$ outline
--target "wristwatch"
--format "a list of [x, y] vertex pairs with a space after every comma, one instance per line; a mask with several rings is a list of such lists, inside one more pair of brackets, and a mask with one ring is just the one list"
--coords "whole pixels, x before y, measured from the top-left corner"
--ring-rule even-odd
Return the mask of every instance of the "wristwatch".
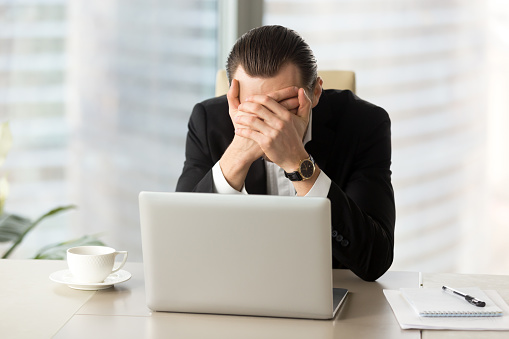
[[308, 156], [310, 157], [303, 160], [301, 160], [299, 165], [298, 170], [290, 173], [284, 172], [284, 173], [286, 177], [287, 178], [292, 181], [302, 181], [307, 180], [312, 177], [315, 171], [315, 162], [311, 155]]

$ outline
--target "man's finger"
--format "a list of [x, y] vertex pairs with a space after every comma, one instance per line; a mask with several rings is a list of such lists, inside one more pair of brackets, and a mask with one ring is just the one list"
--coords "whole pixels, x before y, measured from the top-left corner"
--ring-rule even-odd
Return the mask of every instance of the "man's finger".
[[298, 116], [307, 120], [309, 119], [309, 117], [311, 110], [311, 101], [303, 88], [300, 88], [298, 92], [298, 96], [299, 106], [297, 112], [297, 116]]
[[[264, 121], [269, 125], [273, 127], [282, 119], [284, 119], [285, 114], [289, 119], [288, 112], [284, 108], [272, 99], [265, 96], [255, 96], [251, 98], [254, 100], [258, 99], [269, 98], [265, 102], [261, 104], [257, 102], [253, 101], [254, 102], [247, 101], [243, 103], [239, 106], [239, 111], [250, 114]], [[287, 113], [281, 112], [283, 111]]]
[[266, 124], [255, 116], [249, 116], [243, 115], [245, 116], [236, 116], [234, 119], [236, 124], [237, 124], [236, 128], [240, 128], [241, 126], [245, 128], [249, 128], [253, 130], [261, 132], [262, 130], [266, 130], [267, 128]]
[[273, 117], [277, 117], [278, 120], [289, 121], [292, 114], [296, 114], [295, 109], [289, 110], [271, 97], [267, 95], [253, 95], [246, 99], [246, 100], [242, 105], [241, 103], [242, 110], [255, 114], [262, 119], [268, 121], [272, 127], [274, 123], [270, 123], [269, 121], [273, 121]]
[[299, 101], [298, 97], [291, 97], [293, 98], [286, 99], [278, 103], [290, 111], [296, 110], [299, 106]]
[[236, 79], [232, 79], [231, 85], [227, 93], [227, 98], [230, 109], [237, 109], [240, 103], [239, 96], [239, 84], [237, 80]]
[[261, 147], [261, 146], [263, 142], [266, 138], [263, 134], [255, 130], [248, 128], [238, 127], [236, 128], [235, 129], [235, 134], [238, 136], [253, 140], [255, 142]]
[[296, 97], [298, 93], [298, 88], [294, 86], [293, 86], [272, 92], [266, 95], [278, 102], [294, 97]]

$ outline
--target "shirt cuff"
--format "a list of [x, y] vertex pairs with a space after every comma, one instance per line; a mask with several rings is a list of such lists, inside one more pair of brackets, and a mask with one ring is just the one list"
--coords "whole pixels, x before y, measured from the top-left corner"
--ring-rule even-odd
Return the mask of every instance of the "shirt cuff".
[[330, 189], [331, 183], [331, 179], [321, 170], [313, 186], [312, 187], [305, 196], [308, 197], [327, 197]]
[[213, 166], [212, 170], [213, 186], [214, 193], [227, 194], [247, 194], [247, 191], [245, 189], [245, 184], [240, 192], [230, 186], [230, 185], [225, 178], [223, 173], [220, 167], [219, 161]]

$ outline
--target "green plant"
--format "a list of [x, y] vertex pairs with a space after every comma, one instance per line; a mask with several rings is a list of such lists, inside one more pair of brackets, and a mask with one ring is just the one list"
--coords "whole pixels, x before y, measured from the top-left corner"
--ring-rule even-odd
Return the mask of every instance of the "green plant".
[[[18, 215], [4, 213], [4, 205], [9, 192], [8, 179], [4, 176], [0, 178], [0, 243], [5, 242], [12, 242], [11, 247], [3, 254], [2, 259], [8, 258], [12, 253], [22, 242], [27, 234], [45, 219], [65, 211], [76, 208], [76, 206], [72, 205], [58, 207], [44, 214], [34, 221]], [[86, 235], [80, 238], [47, 246], [41, 249], [33, 259], [65, 259], [66, 252], [67, 248], [84, 245], [105, 245], [95, 236]], [[12, 137], [8, 123], [5, 122], [0, 125], [0, 167], [4, 162], [12, 143]]]
[[97, 245], [102, 246], [105, 244], [101, 241], [94, 235], [86, 235], [79, 238], [59, 243], [51, 244], [40, 249], [33, 259], [47, 259], [51, 260], [60, 259], [65, 259], [67, 249], [72, 247], [90, 245]]

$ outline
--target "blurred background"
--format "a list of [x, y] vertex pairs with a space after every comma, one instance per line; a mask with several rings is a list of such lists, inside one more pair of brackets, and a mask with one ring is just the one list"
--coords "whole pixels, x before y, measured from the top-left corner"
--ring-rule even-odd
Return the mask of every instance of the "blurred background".
[[182, 169], [188, 118], [194, 104], [214, 95], [215, 73], [223, 67], [229, 50], [237, 37], [252, 27], [277, 23], [297, 30], [313, 48], [320, 69], [355, 70], [357, 77], [357, 95], [386, 109], [391, 115], [393, 139], [393, 179], [397, 208], [395, 259], [392, 270], [508, 274], [509, 254], [507, 249], [509, 200], [509, 137], [505, 130], [509, 127], [509, 3], [504, 0], [341, 0], [337, 1], [257, 0], [121, 0], [0, 0], [0, 122], [10, 121], [14, 144], [0, 173], [7, 175], [11, 187], [4, 211], [34, 218], [57, 206], [75, 204], [79, 208], [47, 220], [31, 233], [12, 258], [29, 258], [42, 246], [87, 234], [99, 234], [102, 241], [120, 250], [129, 250], [131, 261], [142, 261], [137, 195], [142, 190], [173, 191]]

